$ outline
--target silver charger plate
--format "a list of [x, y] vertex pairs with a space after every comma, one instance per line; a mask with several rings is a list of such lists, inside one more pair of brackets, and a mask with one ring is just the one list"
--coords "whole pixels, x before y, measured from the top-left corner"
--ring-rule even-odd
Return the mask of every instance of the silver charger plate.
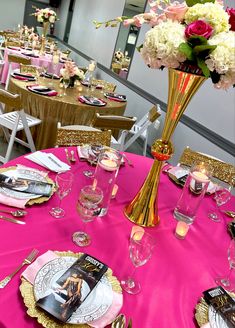
[[[35, 171], [24, 169], [20, 169], [16, 168], [18, 169], [11, 169], [7, 171], [4, 171], [3, 174], [9, 177], [30, 179], [36, 181], [41, 181], [46, 182], [45, 178], [39, 173]], [[35, 199], [41, 197], [41, 195], [21, 192], [19, 191], [13, 190], [6, 188], [0, 186], [0, 193], [1, 193], [7, 196], [20, 199]]]
[[[80, 306], [72, 315], [68, 320], [67, 323], [74, 324], [83, 324], [91, 322], [98, 319], [104, 315], [108, 310], [112, 303], [113, 299], [113, 292], [112, 287], [107, 277], [104, 275], [93, 290], [83, 302]], [[66, 256], [64, 257], [60, 257], [53, 260], [44, 265], [38, 272], [35, 279], [34, 284], [34, 295], [36, 301], [41, 298], [45, 297], [53, 291], [56, 285], [56, 281], [68, 270], [77, 259], [77, 258]], [[89, 288], [86, 284], [84, 288]]]
[[211, 328], [228, 328], [228, 326], [221, 316], [216, 312], [212, 306], [209, 306], [208, 316], [209, 318], [209, 322], [211, 326]]

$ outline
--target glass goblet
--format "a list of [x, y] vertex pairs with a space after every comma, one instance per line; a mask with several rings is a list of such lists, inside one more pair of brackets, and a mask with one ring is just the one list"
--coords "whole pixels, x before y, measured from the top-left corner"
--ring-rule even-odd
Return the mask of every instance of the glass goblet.
[[235, 277], [231, 277], [234, 272], [235, 266], [235, 240], [233, 239], [232, 239], [229, 246], [228, 251], [228, 258], [230, 269], [228, 275], [225, 277], [217, 277], [215, 280], [216, 283], [224, 288], [229, 291], [234, 291], [235, 287]]
[[208, 214], [208, 217], [215, 222], [221, 222], [222, 219], [220, 210], [220, 206], [221, 206], [227, 203], [231, 197], [231, 192], [232, 186], [228, 184], [220, 182], [218, 189], [215, 192], [215, 196], [214, 198], [216, 203], [216, 207], [215, 210], [214, 210]]
[[83, 223], [83, 231], [79, 231], [74, 233], [73, 235], [73, 239], [74, 243], [82, 247], [87, 246], [91, 243], [91, 237], [85, 231], [85, 223], [90, 222], [94, 220], [94, 218], [98, 216], [100, 211], [100, 205], [103, 199], [103, 193], [101, 189], [97, 187], [95, 187], [91, 185], [88, 185], [81, 189], [79, 196], [77, 206], [77, 210], [81, 219]]
[[69, 85], [69, 80], [64, 80], [63, 78], [64, 95], [65, 97], [67, 94], [67, 92], [66, 91]]
[[65, 214], [64, 208], [63, 210], [61, 207], [61, 203], [63, 198], [65, 197], [70, 193], [73, 181], [73, 173], [69, 172], [60, 172], [62, 173], [58, 173], [55, 180], [56, 180], [56, 188], [57, 186], [56, 192], [59, 198], [59, 203], [57, 207], [53, 207], [50, 211], [49, 213], [54, 217], [56, 218], [60, 218], [64, 216]]
[[131, 275], [126, 279], [120, 282], [123, 289], [127, 292], [131, 294], [136, 294], [140, 292], [141, 288], [140, 283], [135, 280], [133, 278], [136, 268], [143, 265], [151, 258], [152, 254], [154, 248], [156, 243], [154, 238], [149, 234], [144, 231], [137, 231], [131, 236], [129, 246], [129, 252], [130, 258], [134, 266], [134, 269]]

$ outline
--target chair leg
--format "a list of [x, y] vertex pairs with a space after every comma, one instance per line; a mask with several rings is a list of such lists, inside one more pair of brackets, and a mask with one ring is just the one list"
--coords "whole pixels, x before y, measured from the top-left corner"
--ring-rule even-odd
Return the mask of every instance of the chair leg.
[[13, 146], [14, 143], [17, 130], [17, 128], [19, 121], [19, 115], [16, 121], [16, 123], [13, 130], [12, 129], [12, 133], [11, 133], [9, 142], [7, 150], [5, 157], [5, 163], [9, 161]]
[[35, 145], [33, 140], [32, 135], [30, 131], [24, 111], [20, 111], [19, 114], [21, 118], [23, 126], [24, 126], [24, 130], [28, 141], [28, 147], [30, 148], [31, 152], [35, 152], [36, 150]]

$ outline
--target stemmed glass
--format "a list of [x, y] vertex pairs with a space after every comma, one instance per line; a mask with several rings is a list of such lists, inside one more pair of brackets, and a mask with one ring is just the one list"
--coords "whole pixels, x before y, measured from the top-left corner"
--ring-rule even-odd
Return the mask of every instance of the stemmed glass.
[[221, 206], [227, 203], [231, 197], [231, 193], [232, 185], [225, 183], [220, 182], [220, 183], [217, 190], [215, 192], [215, 196], [214, 198], [216, 203], [216, 207], [214, 211], [210, 212], [208, 215], [209, 218], [215, 222], [221, 222], [222, 219], [220, 211], [220, 206]]
[[228, 251], [228, 259], [230, 267], [229, 274], [225, 277], [217, 277], [215, 280], [215, 282], [223, 287], [227, 290], [230, 291], [234, 291], [235, 287], [235, 280], [234, 276], [232, 281], [231, 276], [234, 271], [233, 271], [235, 268], [235, 240], [233, 239], [232, 239], [229, 246]]
[[63, 79], [64, 94], [65, 97], [67, 94], [67, 92], [66, 91], [69, 85], [69, 80]]
[[65, 210], [61, 208], [61, 203], [62, 199], [70, 193], [73, 181], [73, 173], [69, 172], [62, 172], [58, 173], [55, 180], [56, 182], [56, 192], [59, 198], [59, 203], [57, 207], [53, 207], [50, 211], [49, 213], [54, 217], [56, 218], [60, 218], [64, 216], [65, 214]]
[[136, 294], [140, 292], [141, 288], [140, 283], [134, 280], [133, 277], [137, 267], [144, 265], [151, 257], [154, 248], [156, 243], [154, 238], [149, 234], [144, 231], [137, 231], [131, 236], [129, 246], [129, 250], [130, 258], [134, 266], [134, 269], [131, 275], [126, 279], [120, 282], [123, 289], [127, 292], [131, 294]]
[[91, 239], [90, 235], [85, 232], [85, 227], [86, 229], [85, 223], [90, 222], [94, 220], [94, 218], [98, 216], [100, 212], [100, 205], [103, 199], [103, 193], [101, 189], [97, 187], [95, 187], [91, 185], [88, 185], [81, 189], [78, 200], [77, 206], [77, 210], [81, 219], [83, 223], [83, 231], [79, 231], [74, 233], [73, 236], [73, 242], [77, 245], [81, 246], [82, 247], [87, 246], [91, 243]]

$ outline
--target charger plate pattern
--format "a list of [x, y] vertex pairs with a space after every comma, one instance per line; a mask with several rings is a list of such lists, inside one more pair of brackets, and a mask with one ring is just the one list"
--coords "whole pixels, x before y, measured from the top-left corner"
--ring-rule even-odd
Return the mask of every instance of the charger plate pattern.
[[[39, 204], [45, 202], [49, 200], [55, 191], [56, 190], [54, 181], [48, 177], [46, 176], [47, 177], [40, 176], [40, 174], [31, 170], [27, 170], [27, 168], [23, 169], [19, 169], [15, 166], [10, 166], [12, 167], [2, 168], [0, 169], [0, 173], [2, 173], [10, 171], [19, 170], [24, 171], [23, 173], [24, 177], [33, 179], [34, 177], [37, 181], [38, 180], [49, 183], [53, 185], [51, 194], [49, 197], [43, 196], [38, 197], [37, 195], [32, 196], [32, 198], [28, 200], [27, 205]], [[7, 196], [14, 197], [14, 195], [7, 194], [7, 192], [3, 190], [1, 192]], [[16, 194], [15, 197], [17, 198]]]
[[[196, 320], [199, 326], [200, 327], [201, 327], [205, 324], [209, 322], [209, 307], [207, 303], [206, 302], [203, 297], [202, 297], [199, 302], [196, 306], [196, 310], [195, 315]], [[233, 293], [228, 293], [234, 298], [235, 298], [235, 294]], [[214, 328], [213, 326], [212, 328]], [[222, 328], [221, 326], [220, 328]]]
[[[43, 327], [48, 328], [86, 328], [91, 327], [87, 324], [75, 324], [63, 323], [57, 320], [46, 314], [43, 310], [39, 309], [36, 305], [34, 294], [34, 287], [27, 280], [22, 277], [21, 280], [20, 291], [27, 309], [27, 314], [32, 317], [37, 319], [37, 320]], [[112, 275], [112, 271], [110, 267], [106, 273], [106, 276], [108, 280], [112, 287], [112, 290], [119, 293], [123, 293], [119, 282], [116, 277]], [[66, 256], [79, 258], [83, 253], [74, 253], [69, 251], [67, 252], [54, 252], [59, 256], [64, 257]]]

